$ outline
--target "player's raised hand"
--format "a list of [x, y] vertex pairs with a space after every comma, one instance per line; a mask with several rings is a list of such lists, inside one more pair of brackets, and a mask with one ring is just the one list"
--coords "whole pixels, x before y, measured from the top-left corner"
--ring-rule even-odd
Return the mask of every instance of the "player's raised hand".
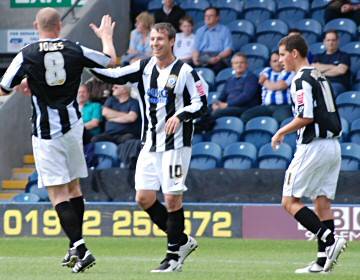
[[178, 128], [180, 124], [180, 119], [176, 116], [172, 116], [172, 117], [168, 119], [165, 125], [165, 131], [167, 135], [170, 135], [175, 133]]
[[25, 79], [23, 79], [19, 85], [15, 86], [15, 91], [19, 92], [26, 96], [31, 96], [31, 92], [29, 87], [28, 84], [26, 77]]
[[110, 15], [104, 15], [102, 18], [100, 26], [98, 27], [93, 23], [92, 23], [89, 25], [96, 35], [98, 37], [101, 39], [105, 36], [106, 37], [111, 37], [112, 39], [114, 29], [115, 27], [115, 23], [112, 19]]

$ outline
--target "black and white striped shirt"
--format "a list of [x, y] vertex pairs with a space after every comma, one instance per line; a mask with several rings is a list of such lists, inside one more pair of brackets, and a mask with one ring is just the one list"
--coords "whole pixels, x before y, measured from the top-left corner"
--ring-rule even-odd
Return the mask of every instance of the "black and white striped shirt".
[[308, 144], [315, 138], [332, 138], [340, 136], [342, 128], [340, 118], [335, 101], [334, 94], [329, 81], [317, 70], [313, 67], [302, 67], [296, 74], [293, 79], [291, 86], [291, 94], [294, 116], [304, 118], [311, 118], [315, 121], [297, 131], [298, 136], [297, 143], [300, 144]]
[[67, 40], [58, 38], [40, 40], [25, 47], [17, 54], [4, 75], [0, 84], [1, 88], [6, 92], [10, 92], [14, 86], [18, 85], [24, 77], [27, 77], [28, 82], [32, 95], [33, 117], [32, 115], [33, 133], [34, 136], [44, 139], [50, 139], [58, 137], [70, 130], [73, 126], [81, 117], [76, 99], [78, 89], [81, 79], [81, 75], [84, 67], [92, 68], [99, 67], [106, 67], [110, 62], [110, 57], [100, 52], [85, 47]]
[[[128, 82], [135, 84], [139, 92], [140, 106], [143, 112], [145, 109], [145, 119], [143, 116], [142, 139], [145, 142], [144, 149], [154, 152], [161, 152], [180, 148], [186, 146], [191, 146], [191, 142], [193, 131], [193, 125], [192, 120], [207, 112], [207, 84], [199, 76], [195, 70], [187, 64], [177, 59], [167, 67], [161, 69], [156, 65], [157, 59], [154, 57], [139, 61], [125, 67], [112, 69], [96, 69], [92, 72], [101, 79], [107, 82], [118, 84], [124, 84]], [[165, 124], [168, 119], [175, 115], [181, 120], [181, 124], [178, 130], [173, 135], [166, 135], [165, 130]]]

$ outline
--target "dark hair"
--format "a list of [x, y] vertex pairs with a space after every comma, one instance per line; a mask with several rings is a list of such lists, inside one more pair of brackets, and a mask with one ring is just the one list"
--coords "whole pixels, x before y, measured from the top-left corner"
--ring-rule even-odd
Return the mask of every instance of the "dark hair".
[[274, 54], [279, 55], [279, 54], [278, 50], [273, 51], [271, 52], [270, 57]]
[[162, 23], [157, 23], [154, 25], [153, 25], [152, 29], [157, 30], [155, 31], [161, 32], [166, 31], [168, 35], [169, 40], [174, 39], [175, 39], [176, 33], [176, 31], [172, 24], [171, 24], [167, 22], [160, 22]]
[[336, 30], [330, 30], [326, 31], [324, 35], [324, 40], [326, 36], [326, 35], [331, 33], [335, 34], [337, 41], [339, 38], [339, 36]]
[[179, 21], [180, 25], [184, 22], [187, 21], [185, 22], [189, 22], [193, 27], [194, 25], [194, 24], [193, 20], [191, 16], [186, 15], [182, 17]]
[[299, 29], [295, 28], [291, 28], [288, 30], [288, 34], [291, 33], [296, 33], [301, 34], [301, 31]]
[[307, 57], [308, 47], [304, 38], [300, 35], [293, 35], [291, 36], [287, 36], [281, 39], [279, 43], [279, 46], [285, 46], [285, 49], [290, 52], [295, 49], [296, 49], [303, 58]]
[[240, 52], [236, 52], [232, 57], [231, 60], [235, 57], [240, 57], [244, 58], [247, 63], [247, 57], [245, 53]]
[[216, 12], [216, 16], [219, 16], [220, 14], [220, 10], [216, 7], [210, 6], [212, 7], [207, 7], [204, 12], [204, 14], [209, 10], [214, 10]]

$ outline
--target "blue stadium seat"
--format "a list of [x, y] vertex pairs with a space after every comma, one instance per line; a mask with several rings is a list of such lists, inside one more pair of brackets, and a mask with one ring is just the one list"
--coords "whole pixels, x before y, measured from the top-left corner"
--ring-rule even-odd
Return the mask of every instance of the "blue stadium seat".
[[351, 124], [351, 129], [349, 133], [349, 136], [350, 142], [358, 144], [360, 144], [360, 119], [355, 119]]
[[37, 195], [39, 197], [39, 201], [49, 201], [49, 197], [48, 192], [46, 187], [40, 188], [38, 188], [37, 183], [36, 184], [32, 184], [29, 189], [29, 193], [31, 193]]
[[275, 13], [276, 8], [276, 4], [275, 1], [271, 0], [246, 0], [244, 4], [243, 12], [244, 14], [244, 18], [251, 21], [257, 26], [261, 22], [268, 19], [272, 18]]
[[355, 171], [359, 170], [360, 164], [360, 145], [353, 143], [341, 143], [341, 154], [342, 158], [341, 165], [341, 170], [344, 171]]
[[280, 0], [282, 1], [278, 1], [277, 12], [277, 18], [282, 20], [288, 24], [288, 26], [292, 27], [293, 29], [295, 23], [300, 20], [306, 17], [307, 14], [309, 10], [309, 1], [307, 0]]
[[234, 74], [234, 70], [230, 67], [223, 69], [216, 75], [215, 80], [216, 85], [218, 85], [222, 83], [224, 83]]
[[239, 0], [225, 0], [227, 1], [222, 0], [219, 0], [212, 2], [211, 6], [217, 7], [220, 11], [220, 21], [222, 24], [226, 24], [237, 19], [238, 17], [242, 12], [243, 6], [243, 2]]
[[[287, 134], [284, 139], [284, 143], [286, 143], [291, 146], [292, 149], [295, 149], [296, 147], [297, 134], [298, 133], [294, 132], [290, 134]], [[289, 117], [281, 122], [280, 127], [282, 127], [287, 124], [293, 120], [293, 117]]]
[[237, 142], [229, 145], [225, 147], [223, 155], [223, 162], [224, 168], [231, 169], [238, 169], [243, 170], [247, 169], [254, 168], [256, 164], [257, 152], [256, 147], [252, 143], [244, 142]]
[[263, 68], [268, 63], [269, 55], [269, 50], [266, 45], [258, 43], [251, 43], [243, 46], [240, 51], [246, 55], [247, 57], [249, 68], [250, 71], [254, 71], [259, 68]]
[[23, 202], [32, 203], [39, 202], [40, 200], [39, 196], [33, 193], [20, 193], [13, 197], [12, 200], [14, 202]]
[[342, 130], [342, 134], [340, 140], [342, 142], [347, 142], [349, 133], [350, 131], [350, 127], [349, 122], [345, 119], [341, 117], [340, 120], [341, 120]]
[[240, 136], [243, 131], [244, 127], [243, 123], [241, 119], [236, 117], [223, 117], [216, 119], [216, 122], [212, 132], [211, 141], [218, 144], [223, 148], [232, 143], [237, 142], [240, 138]]
[[209, 87], [210, 91], [211, 90], [214, 88], [215, 80], [215, 76], [214, 72], [210, 69], [205, 67], [198, 67], [194, 69], [203, 77], [203, 78], [207, 83]]
[[105, 169], [113, 167], [118, 166], [119, 162], [117, 152], [117, 145], [111, 142], [102, 141], [100, 142], [96, 142], [95, 145], [94, 153], [96, 158], [97, 158], [98, 163], [96, 167], [94, 168], [99, 169]]
[[218, 97], [219, 97], [220, 93], [216, 91], [213, 91], [208, 93], [208, 98], [207, 103], [208, 101], [208, 105], [210, 108], [212, 104], [216, 101], [217, 101]]
[[325, 24], [324, 17], [324, 12], [326, 7], [331, 0], [313, 0], [311, 3], [311, 18], [315, 19], [321, 23], [321, 25], [323, 25]]
[[181, 1], [180, 2], [180, 7], [185, 10], [186, 14], [192, 17], [195, 23], [196, 22], [203, 22], [204, 20], [204, 10], [208, 7], [210, 6], [209, 2], [205, 0], [183, 0]]
[[360, 72], [360, 41], [355, 41], [357, 42], [351, 42], [347, 44], [344, 46], [340, 47], [341, 51], [345, 52], [349, 54], [351, 59], [351, 73], [354, 75], [356, 75], [359, 70]]
[[153, 13], [157, 10], [162, 9], [162, 0], [152, 0], [150, 1], [149, 1], [147, 6], [147, 10], [149, 13]]
[[332, 30], [336, 30], [340, 37], [340, 45], [343, 45], [355, 39], [357, 31], [357, 27], [355, 22], [353, 20], [345, 18], [338, 18], [330, 21], [324, 26], [324, 32], [326, 32]]
[[286, 169], [291, 161], [293, 153], [292, 154], [292, 149], [289, 144], [284, 143], [280, 144], [278, 149], [273, 150], [270, 143], [268, 143], [264, 145], [259, 149], [258, 158], [259, 169]]
[[331, 86], [335, 95], [336, 98], [339, 94], [340, 94], [346, 91], [346, 86], [345, 88], [344, 84], [337, 82], [333, 82], [332, 81]]
[[274, 118], [270, 117], [262, 116], [264, 117], [256, 117], [251, 119], [246, 123], [245, 130], [242, 135], [243, 139], [247, 142], [251, 142], [259, 149], [263, 145], [270, 142], [273, 135], [278, 128], [278, 123]]
[[205, 141], [204, 140], [203, 134], [195, 133], [197, 134], [193, 134], [192, 143], [192, 145]]
[[302, 19], [296, 22], [294, 26], [296, 28], [301, 31], [302, 35], [305, 39], [308, 45], [315, 43], [321, 39], [322, 30], [322, 26], [321, 25], [317, 20], [313, 19], [307, 19], [309, 18], [305, 19]]
[[321, 54], [325, 52], [325, 47], [323, 43], [321, 42], [317, 42], [319, 43], [314, 43], [309, 46], [309, 49], [313, 55], [317, 55]]
[[280, 40], [282, 38], [288, 34], [288, 28], [287, 24], [283, 21], [278, 19], [270, 19], [262, 22], [257, 25], [256, 32], [256, 40], [257, 42], [265, 45], [270, 49], [277, 48], [278, 43]]
[[251, 21], [242, 19], [243, 20], [237, 20], [230, 22], [227, 26], [231, 32], [232, 35], [233, 47], [235, 51], [240, 50], [241, 46], [250, 43], [255, 35], [255, 28], [252, 22]]
[[217, 84], [216, 91], [219, 92], [220, 95], [223, 90], [225, 85], [225, 84], [226, 83], [222, 83], [218, 85]]
[[220, 146], [218, 144], [210, 142], [202, 142], [194, 145], [193, 144], [192, 151], [192, 158], [190, 164], [190, 168], [195, 169], [206, 170], [215, 168], [220, 166], [222, 154], [222, 150]]
[[349, 91], [341, 94], [336, 97], [336, 104], [337, 104], [340, 115], [340, 116], [344, 118], [350, 123], [356, 119], [360, 118], [360, 92], [356, 91]]

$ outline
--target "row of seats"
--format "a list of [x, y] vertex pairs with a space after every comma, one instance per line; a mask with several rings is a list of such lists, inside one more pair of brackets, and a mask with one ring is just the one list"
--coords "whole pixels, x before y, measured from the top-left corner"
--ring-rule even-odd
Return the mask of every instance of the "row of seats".
[[[264, 69], [264, 67], [268, 65], [270, 54], [270, 49], [266, 45], [259, 43], [250, 43], [243, 45], [239, 50], [247, 56], [248, 62], [249, 70], [257, 74]], [[346, 53], [350, 55], [351, 63], [350, 70], [353, 76], [353, 80], [354, 84], [360, 83], [360, 41], [354, 41], [340, 47], [341, 50]], [[209, 85], [211, 89], [220, 84], [225, 82], [233, 73], [233, 71], [231, 67], [222, 70], [215, 76], [214, 72], [210, 68], [201, 67], [200, 68], [196, 68], [202, 75]], [[320, 54], [325, 51], [324, 44], [319, 42], [320, 43], [315, 43], [309, 46], [310, 51], [314, 55]]]
[[[195, 21], [202, 21], [203, 19], [204, 10], [210, 6], [217, 7], [220, 11], [221, 23], [226, 24], [237, 19], [242, 18], [250, 20], [256, 25], [267, 19], [276, 18], [281, 19], [289, 23], [290, 26], [297, 21], [306, 17], [310, 17], [316, 19], [322, 24], [324, 24], [324, 11], [330, 0], [315, 0], [311, 2], [307, 0], [282, 0], [278, 1], [272, 0], [218, 0], [178, 0], [177, 2], [187, 13], [193, 17]], [[148, 3], [148, 10], [151, 12], [162, 8], [162, 0], [153, 0]]]
[[[193, 145], [190, 168], [202, 170], [207, 170], [215, 168], [239, 169], [241, 170], [253, 168], [268, 169], [286, 169], [288, 166], [293, 156], [293, 150], [289, 144], [282, 143], [277, 149], [273, 150], [270, 143], [266, 143], [258, 149], [255, 145], [249, 142], [238, 142], [227, 145], [224, 149], [219, 145], [213, 142], [201, 142]], [[346, 171], [356, 171], [360, 169], [360, 145], [353, 143], [341, 143], [341, 151], [342, 157], [341, 170]]]
[[240, 50], [242, 45], [252, 42], [256, 42], [264, 44], [270, 49], [274, 49], [281, 38], [287, 35], [290, 27], [299, 29], [309, 45], [322, 40], [325, 32], [336, 29], [339, 35], [340, 44], [344, 45], [352, 41], [358, 39], [357, 32], [357, 27], [355, 22], [349, 19], [343, 18], [335, 19], [327, 23], [324, 27], [315, 19], [306, 18], [294, 22], [293, 25], [289, 25], [281, 19], [269, 19], [262, 21], [255, 26], [250, 20], [243, 19], [230, 22], [227, 25], [232, 34], [233, 40], [233, 45], [235, 50]]

